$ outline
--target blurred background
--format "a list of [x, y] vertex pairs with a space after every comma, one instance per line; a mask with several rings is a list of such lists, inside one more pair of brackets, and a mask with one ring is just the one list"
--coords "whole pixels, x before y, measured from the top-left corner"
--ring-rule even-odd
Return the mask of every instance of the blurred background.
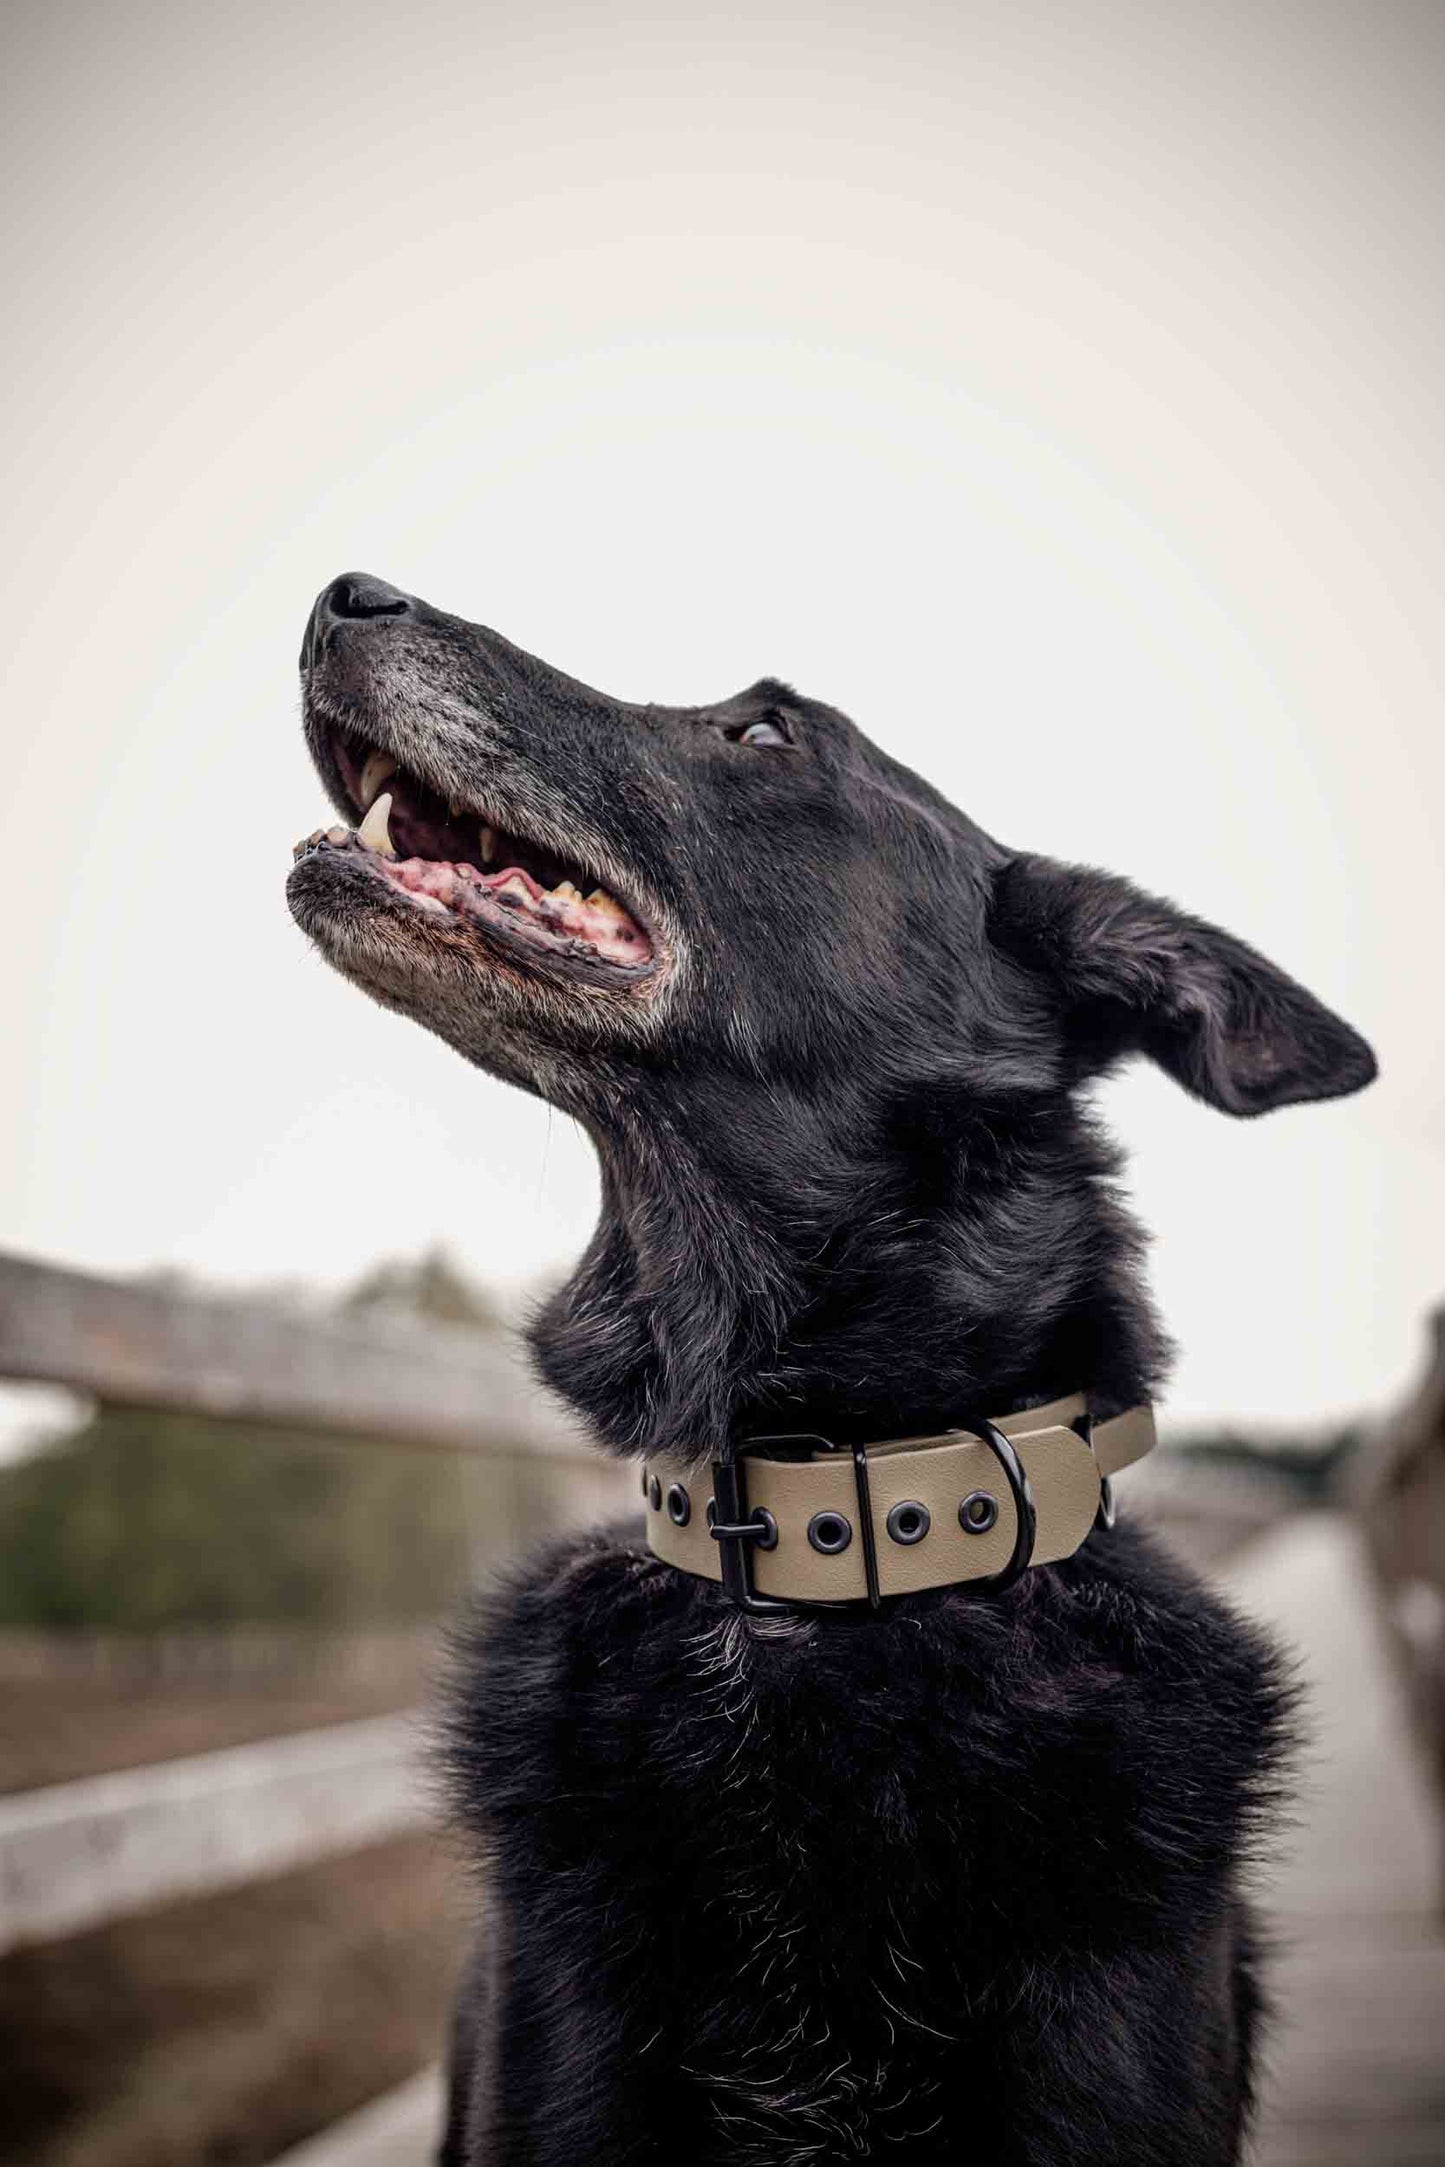
[[0, 1244], [0, 2163], [263, 2167], [305, 2142], [312, 2167], [405, 2167], [423, 2157], [445, 1998], [471, 1900], [417, 1775], [416, 1730], [443, 1618], [465, 1586], [542, 1528], [616, 1507], [627, 1488], [524, 1382], [514, 1327], [587, 1239], [597, 1196], [589, 1151], [572, 1126], [356, 996], [305, 948], [281, 901], [291, 842], [323, 816], [299, 734], [294, 662], [311, 596], [340, 569], [368, 568], [622, 696], [702, 702], [774, 672], [843, 707], [1005, 840], [1122, 870], [1256, 943], [1367, 1032], [1383, 1070], [1367, 1097], [1247, 1126], [1219, 1120], [1143, 1068], [1106, 1086], [1179, 1359], [1162, 1453], [1125, 1500], [1298, 1646], [1316, 1721], [1300, 1829], [1274, 1869], [1284, 2014], [1260, 2155], [1272, 2167], [1445, 2158], [1439, 1791], [1445, 1755], [1445, 1391], [1429, 1320], [1445, 1289], [1445, 1037], [1440, 1028], [1445, 290], [1445, 13], [1436, 0], [969, 0], [668, 6], [257, 1], [246, 9], [12, 0], [3, 36], [6, 603], [3, 846], [20, 907], [4, 952]]

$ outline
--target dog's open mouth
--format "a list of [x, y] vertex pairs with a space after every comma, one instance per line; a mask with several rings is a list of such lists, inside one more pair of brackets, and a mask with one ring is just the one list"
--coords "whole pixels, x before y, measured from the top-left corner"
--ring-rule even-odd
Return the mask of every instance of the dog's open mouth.
[[631, 912], [578, 863], [569, 862], [543, 844], [503, 828], [454, 801], [450, 803], [385, 752], [337, 730], [329, 743], [338, 774], [361, 819], [358, 829], [320, 828], [294, 848], [297, 862], [322, 849], [362, 853], [368, 869], [421, 911], [528, 940], [557, 957], [637, 971], [653, 963], [652, 940]]

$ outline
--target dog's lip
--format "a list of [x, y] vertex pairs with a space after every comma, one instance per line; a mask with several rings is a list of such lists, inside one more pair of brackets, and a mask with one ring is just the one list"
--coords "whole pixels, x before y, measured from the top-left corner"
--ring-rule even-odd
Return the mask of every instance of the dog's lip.
[[406, 885], [406, 870], [420, 862], [437, 874], [450, 871], [432, 861], [392, 861], [370, 848], [355, 831], [332, 827], [297, 844], [294, 855], [298, 868], [322, 853], [344, 864], [349, 879], [358, 876], [373, 884], [377, 896], [422, 923], [430, 923], [464, 938], [475, 954], [494, 964], [498, 948], [509, 962], [602, 988], [625, 989], [658, 978], [663, 962], [653, 949], [643, 962], [631, 963], [606, 955], [587, 942], [571, 938], [470, 890], [460, 905]]

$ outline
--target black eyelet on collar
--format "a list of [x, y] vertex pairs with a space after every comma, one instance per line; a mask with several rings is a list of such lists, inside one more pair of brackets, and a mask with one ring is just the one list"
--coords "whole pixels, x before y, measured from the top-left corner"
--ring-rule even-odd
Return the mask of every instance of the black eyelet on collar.
[[975, 1490], [962, 1500], [958, 1509], [959, 1522], [965, 1533], [979, 1535], [989, 1532], [996, 1524], [999, 1514], [998, 1502], [992, 1494], [983, 1490]]
[[848, 1548], [852, 1538], [852, 1527], [846, 1516], [834, 1510], [829, 1509], [815, 1513], [808, 1523], [807, 1538], [814, 1550], [825, 1555], [839, 1555]]
[[927, 1507], [917, 1500], [905, 1500], [894, 1504], [888, 1513], [885, 1523], [888, 1535], [896, 1543], [903, 1546], [912, 1546], [922, 1541], [930, 1531], [931, 1516]]

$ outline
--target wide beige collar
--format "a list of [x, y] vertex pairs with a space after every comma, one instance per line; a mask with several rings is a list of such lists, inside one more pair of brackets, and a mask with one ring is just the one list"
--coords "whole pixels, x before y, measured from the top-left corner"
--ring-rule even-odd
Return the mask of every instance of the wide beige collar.
[[1082, 1394], [967, 1429], [872, 1444], [851, 1453], [816, 1438], [758, 1440], [731, 1463], [702, 1468], [688, 1455], [654, 1455], [642, 1468], [650, 1547], [667, 1564], [722, 1583], [748, 1608], [871, 1600], [973, 1581], [1005, 1586], [1029, 1565], [1055, 1562], [1074, 1554], [1099, 1518], [1113, 1516], [1108, 1478], [1150, 1452], [1156, 1440], [1152, 1409], [1144, 1404], [1109, 1420], [1091, 1423]]

